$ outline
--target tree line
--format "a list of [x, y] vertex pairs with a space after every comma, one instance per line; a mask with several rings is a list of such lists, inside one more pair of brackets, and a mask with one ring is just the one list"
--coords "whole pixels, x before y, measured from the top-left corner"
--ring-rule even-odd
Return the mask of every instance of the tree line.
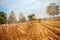
[[[17, 22], [16, 17], [14, 12], [13, 10], [7, 19], [7, 14], [4, 12], [0, 11], [0, 24], [3, 24], [8, 23], [8, 24], [12, 23], [16, 23], [25, 22], [26, 20], [26, 19], [22, 12], [19, 14], [19, 18]], [[51, 3], [47, 8], [47, 14], [51, 15], [55, 17], [55, 15], [58, 15], [60, 10], [58, 5], [55, 4], [57, 3]]]
[[26, 20], [26, 19], [22, 12], [19, 14], [19, 16], [18, 21], [17, 21], [14, 11], [12, 11], [8, 17], [7, 19], [7, 14], [4, 12], [0, 11], [0, 24], [2, 24], [9, 23], [7, 24], [14, 23], [25, 22]]

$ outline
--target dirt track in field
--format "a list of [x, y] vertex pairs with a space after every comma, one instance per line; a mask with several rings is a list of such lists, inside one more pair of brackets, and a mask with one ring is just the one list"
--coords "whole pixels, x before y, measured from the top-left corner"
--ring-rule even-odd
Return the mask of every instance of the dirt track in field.
[[6, 24], [0, 25], [0, 40], [60, 40], [60, 21], [45, 21], [41, 22], [28, 22], [15, 24]]

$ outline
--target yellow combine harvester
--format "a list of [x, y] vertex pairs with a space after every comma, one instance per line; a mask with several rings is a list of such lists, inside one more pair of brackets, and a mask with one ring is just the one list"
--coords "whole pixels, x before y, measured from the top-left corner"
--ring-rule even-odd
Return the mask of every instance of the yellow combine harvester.
[[30, 14], [28, 17], [28, 21], [39, 22], [41, 22], [41, 19], [36, 19], [35, 15], [34, 14]]

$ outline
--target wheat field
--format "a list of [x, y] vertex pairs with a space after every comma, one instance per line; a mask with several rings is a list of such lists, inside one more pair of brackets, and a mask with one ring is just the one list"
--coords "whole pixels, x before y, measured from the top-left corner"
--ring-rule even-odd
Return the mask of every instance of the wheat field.
[[49, 20], [49, 21], [35, 22], [29, 21], [31, 22], [27, 22], [15, 24], [6, 24], [0, 25], [0, 40], [60, 40], [60, 19], [59, 21], [57, 20]]

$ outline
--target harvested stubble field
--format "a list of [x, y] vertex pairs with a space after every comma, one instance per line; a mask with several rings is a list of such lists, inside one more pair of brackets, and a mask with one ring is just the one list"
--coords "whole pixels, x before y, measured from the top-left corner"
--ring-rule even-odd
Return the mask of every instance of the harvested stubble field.
[[6, 24], [0, 25], [0, 40], [60, 40], [60, 21], [56, 20], [50, 20], [52, 21], [48, 21], [36, 22], [28, 22], [15, 24]]

